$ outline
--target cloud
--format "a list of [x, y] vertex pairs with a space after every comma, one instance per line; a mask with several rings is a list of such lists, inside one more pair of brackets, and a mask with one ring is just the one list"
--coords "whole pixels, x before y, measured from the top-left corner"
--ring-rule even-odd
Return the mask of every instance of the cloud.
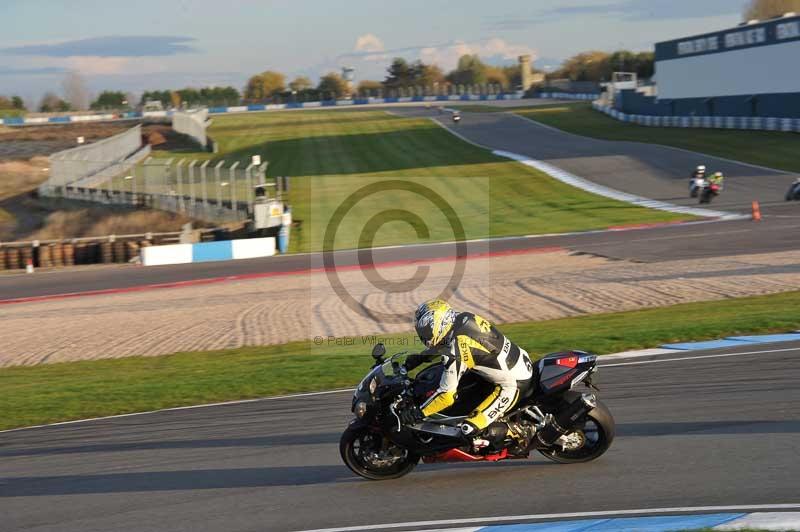
[[29, 68], [4, 67], [0, 65], [0, 76], [17, 76], [40, 75], [47, 75], [62, 74], [66, 72], [67, 70], [61, 67], [51, 67]]
[[728, 0], [621, 0], [616, 2], [590, 3], [562, 6], [537, 12], [532, 16], [503, 17], [488, 24], [489, 28], [501, 30], [521, 30], [540, 24], [555, 22], [567, 18], [591, 15], [613, 17], [624, 20], [653, 20], [702, 18], [721, 15], [738, 14], [741, 10], [739, 3]]
[[513, 62], [521, 55], [531, 55], [534, 60], [537, 56], [537, 51], [527, 45], [513, 44], [499, 38], [491, 38], [487, 40], [468, 42], [460, 41], [444, 45], [424, 47], [419, 49], [419, 59], [427, 63], [434, 63], [446, 70], [454, 69], [458, 60], [462, 55], [477, 54], [483, 61], [492, 64]]
[[371, 33], [363, 34], [357, 38], [354, 50], [358, 52], [381, 52], [385, 50], [383, 42], [375, 35]]
[[385, 47], [381, 39], [372, 33], [368, 33], [358, 37], [355, 44], [353, 57], [356, 57], [364, 61], [385, 61], [389, 58], [385, 53]]
[[104, 75], [120, 73], [125, 71], [132, 60], [126, 57], [110, 57], [88, 56], [76, 56], [66, 59], [71, 71], [72, 70], [78, 71], [86, 75]]
[[55, 57], [61, 58], [73, 57], [157, 57], [196, 52], [196, 48], [183, 43], [196, 41], [192, 37], [170, 36], [106, 36], [47, 44], [25, 45], [0, 49], [2, 53], [16, 55]]
[[385, 62], [394, 57], [403, 57], [409, 60], [420, 60], [426, 63], [434, 63], [446, 70], [454, 69], [460, 56], [467, 54], [477, 54], [487, 63], [505, 63], [516, 60], [519, 55], [530, 54], [534, 60], [537, 56], [536, 50], [526, 45], [510, 43], [498, 37], [476, 41], [456, 41], [439, 44], [412, 46], [387, 50], [383, 48], [378, 54], [373, 51], [357, 51], [340, 55], [335, 59], [338, 64], [368, 63]]

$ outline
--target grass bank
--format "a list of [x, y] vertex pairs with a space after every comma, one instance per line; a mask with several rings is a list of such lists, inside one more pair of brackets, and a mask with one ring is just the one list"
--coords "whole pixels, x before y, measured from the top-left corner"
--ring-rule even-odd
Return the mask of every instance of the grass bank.
[[[693, 129], [649, 127], [621, 122], [591, 108], [589, 103], [574, 103], [510, 109], [517, 114], [568, 132], [604, 140], [631, 141], [660, 144], [793, 172], [800, 172], [800, 159], [796, 156], [800, 149], [800, 134], [787, 132], [749, 131], [709, 129]], [[485, 107], [479, 112], [497, 112], [496, 108]], [[464, 106], [463, 111], [468, 112], [474, 109]]]
[[[185, 157], [210, 158], [247, 165], [252, 155], [258, 154], [269, 163], [268, 174], [272, 176], [291, 176], [291, 200], [294, 218], [302, 223], [292, 236], [292, 250], [312, 251], [321, 249], [323, 234], [334, 211], [349, 195], [362, 186], [390, 178], [421, 184], [444, 198], [457, 214], [468, 238], [586, 230], [631, 223], [669, 221], [687, 218], [680, 215], [645, 209], [593, 195], [554, 180], [543, 174], [462, 141], [426, 119], [400, 117], [381, 111], [337, 111], [318, 111], [259, 113], [215, 117], [208, 134], [220, 145], [219, 154], [180, 154]], [[367, 201], [359, 202], [343, 220], [335, 247], [362, 247], [361, 230], [376, 213], [389, 213], [401, 207], [418, 214], [431, 233], [423, 238], [417, 235], [418, 224], [395, 221], [383, 224], [375, 236], [374, 245], [388, 245], [414, 242], [452, 240], [453, 232], [438, 207], [428, 201], [430, 194], [392, 190], [371, 195]]]
[[[353, 386], [368, 369], [373, 337], [364, 337], [336, 343], [325, 340], [318, 347], [309, 341], [274, 346], [241, 348], [222, 351], [185, 353], [156, 357], [138, 357], [0, 369], [0, 429], [75, 419], [179, 406]], [[584, 349], [601, 354], [654, 346], [668, 342], [709, 339], [735, 334], [793, 330], [800, 327], [800, 291], [783, 294], [714, 302], [692, 303], [654, 309], [536, 322], [506, 324], [500, 328], [510, 337], [536, 355], [569, 348]], [[389, 335], [386, 341], [389, 351], [415, 350], [412, 335]]]

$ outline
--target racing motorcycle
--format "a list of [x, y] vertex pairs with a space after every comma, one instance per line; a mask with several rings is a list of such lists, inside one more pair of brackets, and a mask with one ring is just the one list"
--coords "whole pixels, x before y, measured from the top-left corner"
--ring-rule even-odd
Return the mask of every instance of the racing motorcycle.
[[711, 203], [712, 199], [720, 194], [722, 187], [720, 184], [710, 182], [706, 180], [704, 185], [700, 193], [699, 204], [707, 203]]
[[460, 114], [456, 112], [457, 113], [453, 113], [452, 118], [453, 122], [456, 124], [458, 124], [459, 123], [461, 119], [461, 115]]
[[690, 197], [692, 198], [696, 198], [701, 190], [706, 186], [706, 179], [702, 176], [697, 176], [690, 179], [689, 187]]
[[385, 346], [377, 343], [372, 353], [375, 364], [354, 392], [351, 410], [356, 415], [340, 438], [340, 453], [344, 462], [354, 473], [371, 480], [393, 479], [408, 474], [418, 463], [495, 461], [527, 458], [533, 449], [556, 463], [574, 463], [591, 461], [604, 454], [613, 441], [615, 430], [614, 420], [608, 409], [591, 391], [581, 392], [575, 389], [579, 384], [597, 390], [592, 380], [597, 370], [596, 356], [582, 351], [561, 352], [548, 355], [533, 364], [532, 387], [506, 415], [490, 424], [480, 436], [473, 438], [463, 436], [459, 425], [492, 391], [495, 386], [469, 371], [459, 383], [455, 404], [442, 412], [411, 425], [404, 425], [400, 413], [411, 404], [421, 404], [437, 390], [444, 367], [442, 363], [430, 365], [412, 377], [400, 362], [408, 353], [398, 353], [384, 360]]
[[785, 196], [785, 200], [788, 201], [796, 200], [800, 200], [800, 178], [797, 178], [792, 184], [787, 192]]

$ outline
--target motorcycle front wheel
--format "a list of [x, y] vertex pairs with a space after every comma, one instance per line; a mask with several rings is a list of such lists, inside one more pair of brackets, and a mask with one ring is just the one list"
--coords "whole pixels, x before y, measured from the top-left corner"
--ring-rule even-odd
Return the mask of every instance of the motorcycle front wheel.
[[610, 412], [602, 402], [598, 401], [597, 407], [587, 413], [585, 417], [574, 432], [565, 435], [565, 447], [557, 443], [552, 447], [544, 449], [538, 449], [540, 453], [551, 460], [560, 463], [575, 463], [586, 462], [596, 459], [607, 451], [613, 441], [615, 433], [615, 424]]
[[340, 453], [344, 462], [351, 471], [364, 478], [371, 480], [385, 480], [399, 478], [409, 473], [419, 462], [420, 456], [396, 445], [381, 435], [364, 427], [358, 428], [348, 428], [342, 435], [340, 442]]

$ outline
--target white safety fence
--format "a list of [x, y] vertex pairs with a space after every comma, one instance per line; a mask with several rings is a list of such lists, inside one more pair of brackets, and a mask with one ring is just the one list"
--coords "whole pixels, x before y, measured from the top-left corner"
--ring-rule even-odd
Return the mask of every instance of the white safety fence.
[[146, 157], [143, 150], [121, 164], [108, 166], [103, 171], [56, 189], [54, 195], [70, 199], [107, 204], [149, 208], [185, 214], [190, 217], [213, 222], [235, 222], [252, 218], [255, 203], [261, 200], [257, 195], [256, 185], [264, 185], [272, 191], [279, 191], [279, 185], [275, 179], [267, 179], [266, 174], [267, 163], [242, 165], [238, 162], [227, 165], [223, 160], [211, 166], [211, 161], [181, 160]]
[[95, 175], [110, 167], [124, 165], [125, 161], [142, 149], [141, 126], [136, 126], [127, 131], [93, 143], [62, 151], [53, 154], [49, 157], [50, 165], [50, 177], [40, 188], [40, 193], [47, 196], [58, 195], [58, 191], [66, 186]]
[[177, 111], [172, 114], [172, 126], [175, 131], [190, 136], [205, 148], [207, 144], [207, 135], [206, 131], [208, 126], [207, 122], [208, 114], [207, 108], [193, 111]]
[[592, 103], [595, 109], [623, 122], [633, 123], [644, 126], [661, 127], [733, 129], [793, 132], [800, 132], [800, 118], [757, 117], [705, 116], [662, 116], [631, 114], [624, 113], [608, 105], [596, 101]]

